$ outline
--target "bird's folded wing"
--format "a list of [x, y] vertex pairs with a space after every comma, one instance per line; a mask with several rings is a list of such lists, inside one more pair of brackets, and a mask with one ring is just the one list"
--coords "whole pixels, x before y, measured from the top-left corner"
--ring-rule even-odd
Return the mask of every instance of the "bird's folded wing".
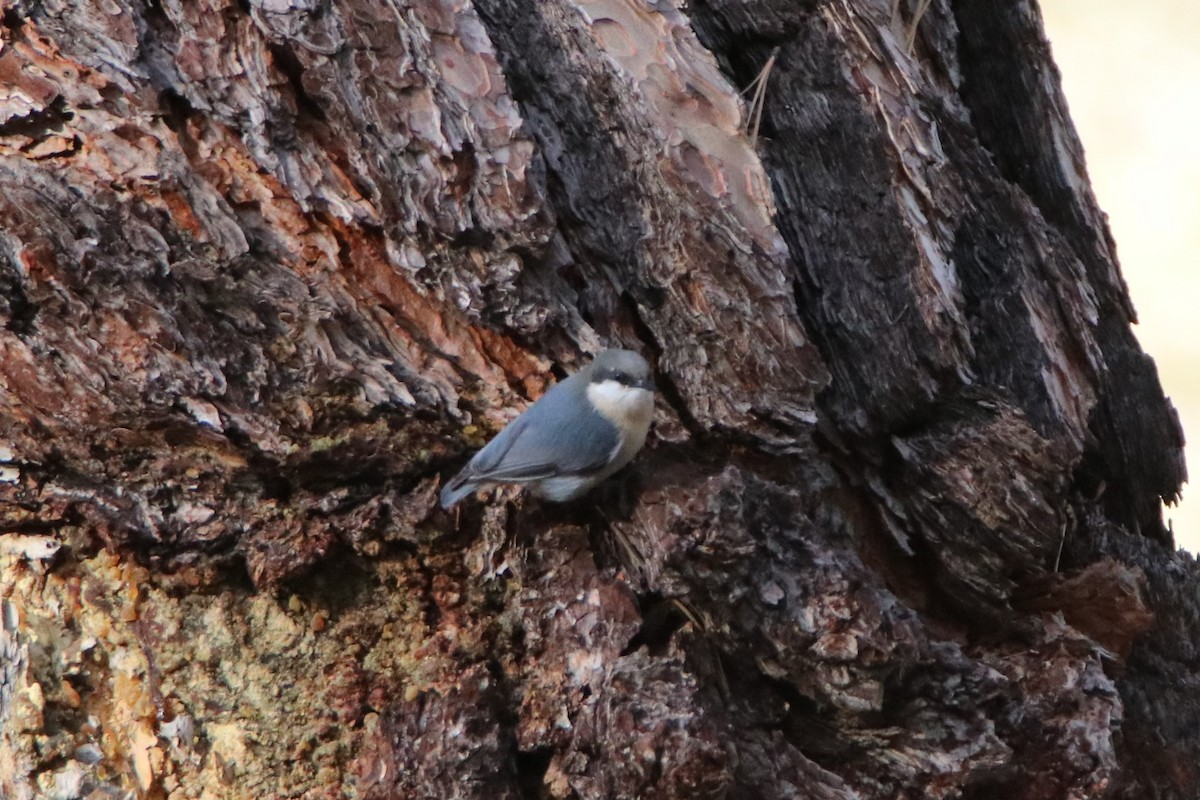
[[530, 481], [560, 475], [586, 474], [604, 468], [620, 441], [616, 429], [595, 412], [579, 415], [569, 423], [548, 419], [536, 405], [505, 429], [468, 464], [472, 478], [483, 481], [510, 482]]

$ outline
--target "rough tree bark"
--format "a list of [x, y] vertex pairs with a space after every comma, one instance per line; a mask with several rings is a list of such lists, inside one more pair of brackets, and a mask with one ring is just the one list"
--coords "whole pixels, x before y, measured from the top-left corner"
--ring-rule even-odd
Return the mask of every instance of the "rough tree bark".
[[[640, 0], [19, 0], [3, 7], [0, 113], [0, 552], [0, 796], [27, 797], [295, 798], [1194, 798], [1200, 790], [1199, 573], [1159, 521], [1184, 476], [1179, 425], [1130, 329], [1133, 315], [1033, 3], [983, 0], [694, 0], [686, 7]], [[499, 499], [447, 514], [434, 507], [439, 480], [557, 376], [605, 345], [647, 352], [661, 388], [654, 436], [634, 468], [582, 502], [559, 508]], [[757, 139], [740, 94], [773, 58]]]

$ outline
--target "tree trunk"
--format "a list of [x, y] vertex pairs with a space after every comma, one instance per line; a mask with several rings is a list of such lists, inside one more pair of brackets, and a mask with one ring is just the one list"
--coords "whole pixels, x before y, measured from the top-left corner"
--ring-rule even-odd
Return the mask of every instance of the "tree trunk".
[[[1179, 424], [1130, 328], [1134, 317], [1033, 3], [956, 0], [693, 0], [687, 8], [641, 0], [202, 0], [31, 0], [5, 4], [0, 55], [0, 480], [4, 533], [0, 538], [0, 796], [142, 798], [1194, 798], [1200, 790], [1197, 564], [1174, 550], [1159, 511], [1184, 480]], [[646, 353], [660, 386], [654, 434], [634, 466], [582, 500], [559, 507], [499, 495], [448, 514], [435, 506], [439, 483], [552, 381], [614, 344]], [[738, 95], [751, 84], [762, 93], [761, 118]]]

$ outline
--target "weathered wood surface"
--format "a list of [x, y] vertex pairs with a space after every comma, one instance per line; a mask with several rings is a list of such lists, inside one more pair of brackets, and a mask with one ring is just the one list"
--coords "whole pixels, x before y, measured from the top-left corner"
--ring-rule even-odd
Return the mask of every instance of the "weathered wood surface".
[[[1132, 312], [1033, 4], [979, 0], [693, 1], [686, 9], [638, 0], [47, 2], [6, 3], [0, 37], [0, 435], [0, 794], [6, 797], [326, 797], [1193, 798], [1200, 790], [1197, 565], [1173, 549], [1158, 510], [1185, 478], [1178, 423], [1130, 329]], [[648, 353], [662, 389], [652, 442], [630, 474], [568, 509], [496, 502], [449, 515], [435, 508], [437, 481], [548, 384], [601, 346], [621, 344]], [[739, 95], [775, 53], [758, 140]]]

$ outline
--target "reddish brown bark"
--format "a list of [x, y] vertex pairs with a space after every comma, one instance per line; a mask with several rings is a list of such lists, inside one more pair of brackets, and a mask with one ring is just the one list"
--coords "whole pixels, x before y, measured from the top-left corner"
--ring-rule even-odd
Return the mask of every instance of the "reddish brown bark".
[[[138, 3], [9, 3], [0, 58], [0, 498], [6, 534], [0, 535], [0, 794], [17, 798], [126, 793], [149, 797], [1024, 798], [1195, 796], [1200, 723], [1194, 561], [1175, 552], [1158, 510], [1185, 478], [1178, 422], [1130, 328], [1133, 316], [1034, 6], [983, 2], [698, 0], [685, 9], [635, 0], [544, 0]], [[549, 384], [603, 346], [635, 347], [653, 360], [661, 391], [651, 443], [632, 468], [579, 503], [556, 507], [498, 497], [449, 514], [435, 508], [439, 481]], [[738, 93], [774, 58], [757, 140]]]

